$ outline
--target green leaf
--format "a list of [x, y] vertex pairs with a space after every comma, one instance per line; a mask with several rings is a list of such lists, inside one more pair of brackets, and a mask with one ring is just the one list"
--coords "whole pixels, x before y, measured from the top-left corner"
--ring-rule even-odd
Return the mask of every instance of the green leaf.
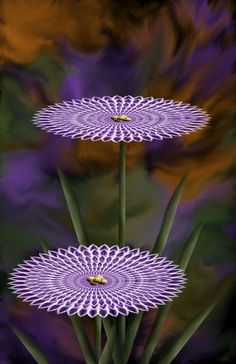
[[96, 358], [90, 345], [86, 334], [83, 328], [82, 321], [82, 319], [78, 316], [76, 315], [72, 315], [74, 316], [70, 316], [70, 319], [75, 332], [78, 340], [86, 362], [88, 364], [97, 364]]
[[[187, 177], [183, 177], [180, 181], [170, 200], [166, 209], [160, 231], [153, 249], [152, 248], [152, 253], [161, 253], [163, 250], [168, 239], [170, 231], [172, 227], [177, 208], [181, 198], [186, 178]], [[142, 319], [144, 313], [140, 313], [135, 316], [129, 325], [127, 333], [126, 346], [126, 359], [128, 360], [130, 354]]]
[[144, 313], [143, 312], [139, 312], [141, 313], [135, 315], [135, 316], [130, 323], [127, 330], [126, 340], [125, 351], [125, 362], [127, 362], [133, 347], [134, 342], [140, 325], [142, 318]]
[[177, 209], [181, 198], [185, 183], [186, 177], [183, 177], [180, 181], [169, 202], [165, 212], [160, 231], [154, 246], [152, 250], [152, 253], [157, 253], [161, 254], [164, 248], [169, 236], [173, 223], [176, 212]]
[[158, 308], [158, 312], [154, 322], [152, 326], [152, 329], [149, 337], [146, 343], [140, 360], [140, 364], [145, 364], [149, 363], [156, 346], [160, 333], [162, 327], [164, 323], [172, 303], [173, 302], [170, 302], [164, 306], [162, 306]]
[[[143, 353], [141, 357], [140, 364], [145, 364], [149, 363], [158, 341], [161, 330], [173, 302], [172, 301], [163, 306], [159, 307], [157, 315], [153, 324], [151, 332], [145, 346]], [[195, 246], [197, 242], [203, 227], [203, 224], [200, 224], [192, 233], [184, 245], [178, 264], [181, 268], [185, 271], [189, 262]]]
[[188, 239], [185, 244], [182, 251], [178, 264], [183, 271], [185, 271], [187, 267], [191, 257], [194, 249], [201, 233], [204, 225], [203, 224], [199, 224], [201, 225], [197, 226]]
[[220, 284], [213, 295], [212, 295], [205, 308], [202, 309], [188, 324], [185, 329], [176, 341], [172, 345], [168, 350], [166, 354], [164, 354], [158, 364], [167, 364], [171, 363], [200, 326], [218, 303], [224, 299], [225, 301], [225, 297], [229, 292], [235, 284], [235, 277], [229, 276], [222, 282]]
[[[85, 231], [83, 225], [79, 208], [73, 191], [66, 177], [59, 167], [58, 173], [62, 187], [68, 207], [73, 224], [78, 241], [86, 245], [87, 240]], [[78, 316], [75, 315], [70, 317], [71, 322], [75, 332], [78, 340], [85, 359], [87, 364], [96, 364], [97, 362], [94, 354], [82, 325], [82, 319]]]
[[58, 173], [62, 187], [65, 197], [70, 214], [74, 228], [78, 241], [83, 244], [86, 245], [87, 239], [84, 227], [82, 222], [81, 215], [75, 196], [73, 191], [65, 175], [59, 167], [58, 169]]
[[40, 243], [42, 248], [45, 253], [48, 253], [49, 249], [49, 245], [46, 240], [42, 237], [40, 239]]
[[116, 325], [114, 324], [109, 332], [109, 334], [107, 337], [107, 341], [105, 345], [101, 356], [98, 364], [109, 364], [110, 358], [112, 354], [114, 347], [116, 335]]
[[[117, 324], [115, 321], [113, 325], [110, 323], [109, 318], [106, 318], [102, 320], [103, 325], [107, 338], [109, 338], [112, 332], [112, 329], [115, 328], [115, 333], [116, 337], [118, 336], [117, 333]], [[115, 341], [112, 353], [112, 356], [115, 364], [122, 364], [122, 363], [118, 347], [116, 344], [118, 343], [116, 342]]]
[[32, 356], [38, 364], [49, 364], [49, 362], [44, 355], [29, 338], [25, 335], [18, 329], [14, 326], [10, 326], [12, 330], [21, 342]]
[[218, 293], [211, 299], [207, 306], [194, 317], [189, 323], [185, 329], [179, 337], [168, 350], [168, 351], [158, 362], [158, 364], [167, 364], [171, 363], [189, 340], [204, 321], [214, 308], [218, 302], [221, 295], [222, 294]]
[[[92, 351], [87, 337], [82, 324], [82, 320], [79, 316], [75, 317], [76, 316], [70, 316], [70, 319], [75, 332], [77, 338], [79, 342], [80, 346], [85, 358], [87, 364], [96, 364], [96, 360], [94, 355]], [[49, 248], [48, 244], [44, 238], [41, 238], [40, 241], [42, 247], [45, 253], [47, 253], [49, 249]], [[101, 337], [100, 336], [98, 339], [98, 343], [100, 346]], [[101, 335], [101, 328], [99, 331], [99, 336]], [[100, 325], [99, 323], [99, 327], [100, 329]]]

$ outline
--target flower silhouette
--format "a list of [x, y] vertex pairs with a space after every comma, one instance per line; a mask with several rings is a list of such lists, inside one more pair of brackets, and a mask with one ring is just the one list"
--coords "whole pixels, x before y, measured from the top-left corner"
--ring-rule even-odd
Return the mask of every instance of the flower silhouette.
[[11, 275], [10, 282], [10, 287], [20, 298], [48, 311], [55, 311], [59, 314], [64, 313], [71, 315], [76, 314], [80, 316], [86, 315], [93, 317], [98, 315], [104, 317], [108, 315], [115, 316], [119, 314], [124, 315], [146, 311], [150, 308], [155, 308], [159, 305], [163, 305], [177, 295], [182, 289], [185, 282], [184, 274], [177, 266], [164, 258], [139, 249], [131, 249], [127, 247], [120, 248], [116, 245], [111, 247], [105, 244], [98, 247], [93, 244], [88, 247], [82, 245], [78, 247], [70, 247], [66, 250], [60, 248], [56, 251], [51, 251], [47, 254], [43, 253], [26, 261], [18, 266]]
[[36, 125], [49, 132], [66, 137], [75, 138], [86, 139], [118, 142], [122, 141], [126, 142], [137, 141], [135, 142], [158, 140], [182, 135], [203, 127], [209, 119], [208, 114], [197, 107], [184, 103], [171, 100], [157, 99], [150, 97], [144, 98], [140, 96], [135, 97], [129, 96], [122, 97], [120, 96], [105, 96], [103, 97], [83, 98], [79, 100], [65, 101], [45, 108], [36, 113], [33, 120]]

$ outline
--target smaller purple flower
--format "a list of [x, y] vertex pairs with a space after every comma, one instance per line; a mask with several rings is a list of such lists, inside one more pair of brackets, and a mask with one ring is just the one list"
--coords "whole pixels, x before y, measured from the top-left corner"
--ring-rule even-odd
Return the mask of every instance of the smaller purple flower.
[[137, 141], [135, 142], [158, 140], [180, 136], [203, 127], [209, 119], [208, 114], [197, 107], [184, 103], [171, 100], [157, 99], [150, 97], [143, 98], [142, 96], [133, 97], [129, 96], [122, 97], [120, 96], [106, 96], [102, 97], [84, 98], [78, 100], [66, 101], [47, 107], [36, 113], [33, 120], [36, 125], [49, 132], [66, 137], [77, 138], [84, 140], [86, 139], [118, 142], [122, 141], [126, 142]]
[[41, 309], [45, 308], [49, 311], [55, 311], [59, 314], [64, 313], [71, 315], [76, 314], [80, 316], [88, 315], [93, 317], [98, 315], [104, 317], [108, 315], [114, 316], [145, 311], [163, 304], [175, 297], [182, 289], [185, 282], [184, 274], [177, 266], [163, 257], [138, 249], [131, 249], [127, 247], [119, 248], [117, 245], [110, 247], [105, 244], [98, 247], [93, 244], [88, 247], [82, 246], [65, 249], [60, 248], [56, 251], [51, 251], [47, 254], [43, 253], [26, 261], [18, 266], [11, 275], [10, 286], [17, 296]]

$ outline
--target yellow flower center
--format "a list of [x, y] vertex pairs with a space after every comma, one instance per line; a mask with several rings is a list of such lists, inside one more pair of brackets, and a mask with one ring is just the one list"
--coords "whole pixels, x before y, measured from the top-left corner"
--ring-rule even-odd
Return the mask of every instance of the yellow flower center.
[[116, 121], [131, 121], [131, 118], [126, 115], [114, 115], [116, 116], [112, 116], [111, 118]]
[[87, 277], [87, 281], [92, 285], [103, 284], [107, 284], [107, 280], [101, 275], [96, 275], [98, 276], [91, 276]]

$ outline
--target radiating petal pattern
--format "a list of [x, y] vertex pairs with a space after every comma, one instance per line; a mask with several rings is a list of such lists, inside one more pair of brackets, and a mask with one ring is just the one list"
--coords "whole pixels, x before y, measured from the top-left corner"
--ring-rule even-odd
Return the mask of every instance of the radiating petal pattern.
[[[145, 311], [163, 304], [175, 297], [182, 289], [185, 282], [184, 275], [180, 269], [170, 261], [163, 257], [138, 249], [131, 249], [127, 247], [109, 246], [105, 244], [98, 247], [93, 244], [88, 247], [82, 246], [68, 248], [41, 254], [37, 257], [33, 257], [17, 267], [11, 275], [10, 286], [16, 295], [22, 299], [49, 311], [55, 311], [59, 314], [64, 313], [71, 315], [76, 314], [80, 316], [86, 315], [93, 317], [98, 315], [104, 317], [108, 315], [114, 316]], [[106, 284], [91, 285], [87, 278], [101, 274], [107, 280]]]
[[[45, 130], [65, 137], [85, 139], [119, 142], [121, 141], [128, 142], [134, 141], [138, 142], [145, 141], [160, 140], [182, 135], [196, 130], [204, 126], [209, 119], [208, 114], [197, 107], [184, 103], [171, 100], [157, 99], [150, 97], [144, 98], [140, 96], [135, 97], [129, 96], [122, 97], [120, 96], [106, 96], [102, 97], [84, 98], [78, 100], [66, 101], [45, 108], [36, 113], [33, 120], [36, 125]], [[113, 117], [121, 116], [126, 115], [129, 120], [114, 120]]]

